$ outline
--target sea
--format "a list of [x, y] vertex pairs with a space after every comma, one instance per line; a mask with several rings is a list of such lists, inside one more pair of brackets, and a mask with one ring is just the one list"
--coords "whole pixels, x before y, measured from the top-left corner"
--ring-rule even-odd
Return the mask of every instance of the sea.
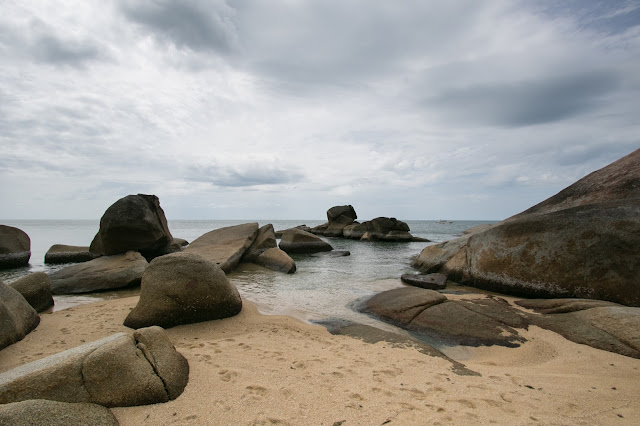
[[[424, 247], [460, 236], [465, 230], [478, 225], [496, 223], [492, 221], [463, 220], [459, 221], [414, 220], [406, 222], [414, 236], [428, 239], [432, 242], [368, 242], [339, 238], [324, 238], [337, 250], [348, 250], [351, 254], [345, 257], [317, 257], [306, 255], [292, 255], [298, 268], [294, 274], [286, 274], [269, 270], [250, 264], [241, 264], [228, 277], [237, 287], [243, 299], [253, 302], [263, 314], [292, 316], [309, 323], [338, 320], [346, 320], [388, 329], [392, 328], [368, 316], [358, 312], [357, 307], [361, 302], [379, 292], [403, 286], [400, 278], [401, 274], [418, 272], [411, 266], [411, 261]], [[44, 265], [44, 255], [53, 244], [88, 246], [99, 229], [99, 220], [2, 220], [2, 224], [19, 228], [28, 234], [31, 240], [31, 256], [29, 266], [0, 271], [0, 280], [8, 283], [33, 272], [42, 271], [49, 273], [70, 265]], [[169, 220], [168, 225], [173, 236], [192, 241], [211, 230], [249, 222], [258, 222], [260, 226], [271, 223], [277, 231], [304, 224], [312, 227], [326, 222], [321, 220]], [[78, 305], [139, 294], [138, 288], [85, 295], [66, 295], [54, 296], [55, 304], [54, 310], [61, 310]]]

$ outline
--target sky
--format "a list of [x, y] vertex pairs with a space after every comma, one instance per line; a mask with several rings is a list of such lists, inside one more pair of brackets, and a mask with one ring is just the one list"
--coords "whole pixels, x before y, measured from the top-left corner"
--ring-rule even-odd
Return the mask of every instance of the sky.
[[352, 204], [361, 220], [384, 215], [406, 220], [453, 219], [502, 220], [546, 199], [578, 179], [640, 148], [640, 1], [608, 0], [474, 0], [418, 1], [332, 0], [313, 1], [135, 0], [22, 1], [0, 0], [0, 219], [97, 219], [119, 198], [135, 193], [157, 194], [168, 219], [324, 219], [330, 206]]

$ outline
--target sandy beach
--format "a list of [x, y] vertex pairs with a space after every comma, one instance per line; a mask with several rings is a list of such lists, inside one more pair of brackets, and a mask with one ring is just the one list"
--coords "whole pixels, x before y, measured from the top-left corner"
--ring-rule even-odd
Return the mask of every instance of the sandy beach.
[[[492, 346], [459, 350], [458, 360], [481, 376], [458, 375], [448, 360], [426, 355], [411, 347], [381, 342], [370, 344], [349, 336], [334, 336], [322, 327], [307, 324], [290, 317], [261, 315], [253, 304], [245, 300], [242, 312], [234, 318], [175, 327], [167, 330], [168, 336], [190, 364], [189, 382], [182, 396], [165, 404], [111, 409], [122, 425], [158, 424], [273, 425], [499, 424], [640, 424], [640, 360], [626, 357], [573, 343], [552, 332], [534, 327], [521, 333], [529, 341], [517, 349]], [[41, 315], [41, 325], [23, 340], [0, 352], [0, 372], [120, 331], [132, 331], [122, 325], [122, 321], [138, 300], [135, 296], [84, 305]]]

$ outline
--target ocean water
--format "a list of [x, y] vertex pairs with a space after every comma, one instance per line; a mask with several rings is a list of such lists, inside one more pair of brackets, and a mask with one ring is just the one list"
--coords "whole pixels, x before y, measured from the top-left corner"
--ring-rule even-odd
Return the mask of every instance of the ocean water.
[[[411, 261], [425, 246], [457, 237], [465, 230], [474, 226], [494, 222], [482, 221], [459, 221], [443, 224], [432, 221], [406, 221], [414, 236], [428, 238], [433, 243], [417, 242], [403, 243], [381, 242], [366, 242], [337, 238], [324, 238], [337, 250], [348, 250], [352, 255], [345, 257], [316, 257], [305, 255], [293, 255], [297, 265], [296, 273], [287, 275], [249, 264], [242, 264], [229, 275], [230, 280], [236, 285], [242, 297], [258, 305], [260, 311], [265, 314], [291, 315], [307, 322], [330, 319], [344, 319], [381, 327], [379, 322], [354, 310], [354, 306], [360, 301], [382, 291], [402, 286], [400, 276], [405, 273], [417, 272], [410, 265]], [[54, 244], [89, 245], [99, 227], [99, 221], [57, 220], [40, 220], [4, 221], [0, 223], [20, 228], [30, 236], [32, 253], [29, 267], [0, 270], [0, 280], [10, 282], [31, 272], [42, 271], [49, 273], [69, 265], [44, 265], [44, 254]], [[168, 223], [173, 236], [192, 241], [206, 232], [223, 227], [249, 222], [248, 220], [239, 221], [203, 220], [194, 221], [174, 220]], [[137, 288], [118, 291], [76, 296], [55, 296], [56, 310], [83, 303], [137, 294]], [[271, 222], [276, 230], [284, 229], [303, 224], [313, 227], [324, 222], [319, 220], [279, 220], [267, 221], [259, 220], [260, 226]]]

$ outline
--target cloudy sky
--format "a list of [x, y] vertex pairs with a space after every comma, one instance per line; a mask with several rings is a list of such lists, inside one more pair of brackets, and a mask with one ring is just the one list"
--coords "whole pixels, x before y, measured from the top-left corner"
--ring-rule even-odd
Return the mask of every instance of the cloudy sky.
[[547, 198], [578, 179], [640, 147], [640, 2], [636, 0], [512, 0], [382, 1], [360, 0], [276, 1], [222, 0], [0, 1], [0, 219], [48, 218], [97, 219], [117, 198], [134, 193], [157, 194], [169, 219], [322, 219], [332, 205], [352, 204], [361, 219], [390, 215], [402, 219], [503, 219]]

